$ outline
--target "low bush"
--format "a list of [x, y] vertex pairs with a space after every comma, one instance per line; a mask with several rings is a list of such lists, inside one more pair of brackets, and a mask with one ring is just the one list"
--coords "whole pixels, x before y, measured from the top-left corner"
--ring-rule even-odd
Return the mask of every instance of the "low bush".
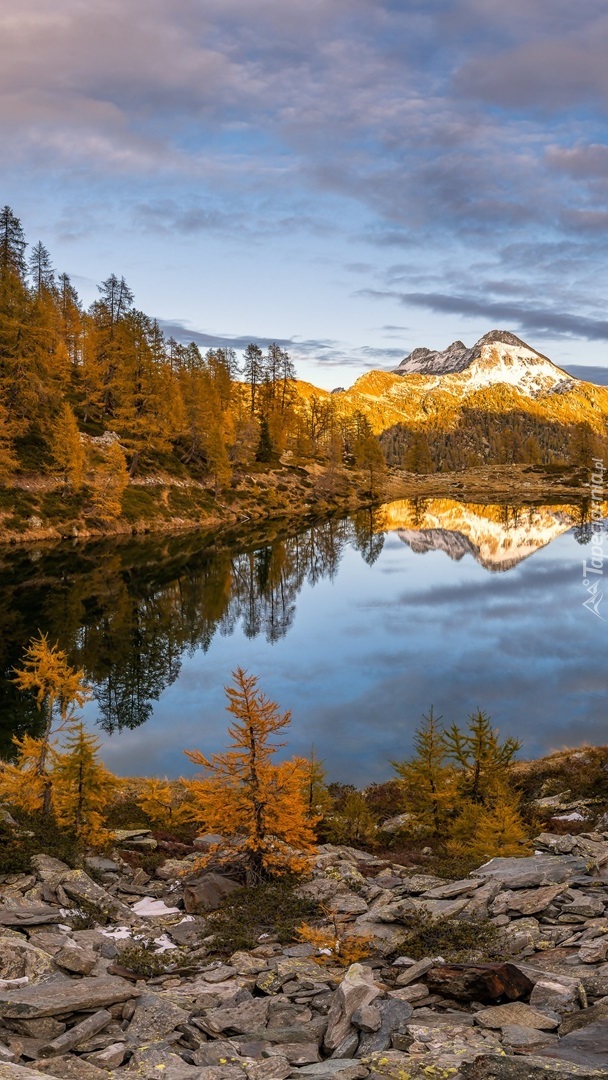
[[261, 934], [267, 933], [276, 936], [280, 943], [285, 944], [295, 941], [297, 927], [309, 919], [319, 914], [319, 909], [316, 903], [298, 896], [297, 891], [298, 879], [288, 878], [243, 888], [235, 891], [224, 902], [223, 907], [209, 917], [209, 928], [213, 936], [213, 951], [225, 956], [240, 949], [250, 949], [255, 947]]
[[411, 920], [395, 954], [409, 956], [416, 960], [439, 956], [450, 962], [472, 962], [487, 961], [501, 958], [503, 951], [503, 936], [499, 928], [487, 920], [479, 919], [462, 920], [454, 917], [442, 917], [434, 918], [428, 913], [418, 912]]

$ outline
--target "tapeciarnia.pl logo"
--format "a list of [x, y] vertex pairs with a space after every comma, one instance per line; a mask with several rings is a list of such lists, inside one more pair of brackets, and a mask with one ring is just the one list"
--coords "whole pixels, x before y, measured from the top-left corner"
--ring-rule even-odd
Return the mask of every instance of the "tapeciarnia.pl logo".
[[582, 570], [583, 584], [588, 594], [587, 598], [583, 601], [583, 606], [604, 622], [604, 617], [600, 612], [600, 605], [603, 599], [603, 582], [605, 554], [603, 544], [605, 534], [603, 524], [604, 479], [605, 466], [602, 459], [596, 458], [592, 461], [593, 471], [591, 475], [591, 557], [589, 561], [583, 560]]

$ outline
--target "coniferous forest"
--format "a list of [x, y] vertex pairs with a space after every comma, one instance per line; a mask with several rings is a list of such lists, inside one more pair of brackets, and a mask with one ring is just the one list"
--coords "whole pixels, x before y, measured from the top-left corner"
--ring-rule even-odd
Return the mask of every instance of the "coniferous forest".
[[158, 469], [173, 477], [194, 477], [207, 483], [216, 491], [229, 485], [235, 470], [275, 463], [286, 449], [304, 458], [318, 454], [330, 462], [381, 463], [383, 457], [364, 415], [339, 416], [332, 400], [322, 401], [313, 394], [305, 401], [298, 396], [295, 367], [287, 351], [274, 342], [264, 349], [252, 341], [240, 361], [232, 348], [210, 349], [203, 355], [195, 342], [185, 344], [165, 335], [156, 320], [136, 308], [133, 293], [124, 278], [112, 274], [98, 286], [98, 297], [86, 311], [68, 274], [55, 270], [50, 252], [39, 242], [28, 247], [20, 221], [7, 205], [0, 213], [0, 476], [5, 480], [23, 471], [56, 477], [63, 486], [63, 497], [78, 498], [84, 513], [101, 520], [119, 517], [129, 480]]

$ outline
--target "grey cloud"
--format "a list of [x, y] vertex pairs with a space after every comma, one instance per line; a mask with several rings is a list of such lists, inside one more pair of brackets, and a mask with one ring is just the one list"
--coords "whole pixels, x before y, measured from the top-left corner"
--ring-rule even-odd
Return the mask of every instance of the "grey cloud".
[[368, 289], [358, 294], [377, 299], [389, 298], [396, 299], [406, 306], [425, 308], [434, 312], [476, 317], [480, 316], [491, 321], [506, 323], [523, 331], [564, 334], [576, 336], [591, 340], [608, 340], [608, 320], [599, 319], [546, 309], [529, 308], [523, 303], [494, 302], [487, 299], [437, 293], [405, 293]]
[[592, 365], [582, 365], [563, 363], [560, 365], [577, 379], [594, 383], [597, 385], [608, 385], [608, 367], [604, 367]]

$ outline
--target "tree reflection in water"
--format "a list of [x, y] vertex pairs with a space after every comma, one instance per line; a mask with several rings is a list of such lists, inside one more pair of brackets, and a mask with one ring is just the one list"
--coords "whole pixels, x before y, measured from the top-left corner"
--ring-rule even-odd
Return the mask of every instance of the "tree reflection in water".
[[92, 685], [99, 712], [99, 722], [107, 733], [138, 727], [149, 719], [160, 695], [179, 675], [182, 658], [200, 649], [207, 651], [215, 634], [231, 635], [238, 625], [249, 639], [262, 634], [272, 644], [286, 635], [294, 620], [298, 593], [306, 581], [312, 585], [324, 578], [334, 579], [346, 544], [352, 544], [371, 566], [381, 551], [384, 542], [375, 511], [365, 510], [347, 519], [330, 519], [289, 537], [281, 537], [247, 550], [200, 550], [201, 536], [161, 537], [145, 540], [31, 550], [8, 550], [0, 562], [1, 679], [0, 684], [0, 756], [10, 754], [12, 735], [38, 731], [41, 720], [32, 700], [17, 693], [10, 678], [30, 638], [41, 630], [66, 650], [72, 663], [83, 668]]

